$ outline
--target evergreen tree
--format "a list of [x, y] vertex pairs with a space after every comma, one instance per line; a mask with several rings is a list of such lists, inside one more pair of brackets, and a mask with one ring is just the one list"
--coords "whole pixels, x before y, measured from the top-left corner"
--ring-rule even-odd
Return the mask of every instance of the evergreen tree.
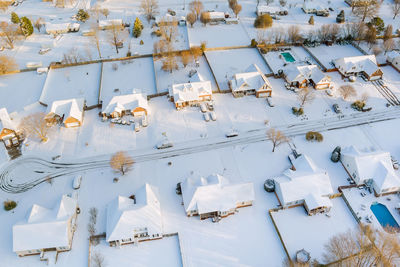
[[84, 22], [88, 20], [90, 16], [89, 16], [88, 12], [82, 9], [79, 9], [76, 15], [76, 19], [79, 21]]
[[30, 36], [34, 31], [33, 25], [32, 24], [29, 18], [25, 17], [22, 17], [20, 20], [20, 26], [23, 33], [25, 37]]
[[314, 25], [314, 18], [315, 17], [311, 16], [308, 22], [310, 25]]
[[138, 17], [135, 20], [133, 28], [133, 36], [136, 38], [138, 38], [141, 34], [143, 27], [142, 23]]
[[20, 19], [18, 15], [14, 12], [12, 12], [11, 15], [11, 22], [14, 24], [18, 24], [20, 23]]

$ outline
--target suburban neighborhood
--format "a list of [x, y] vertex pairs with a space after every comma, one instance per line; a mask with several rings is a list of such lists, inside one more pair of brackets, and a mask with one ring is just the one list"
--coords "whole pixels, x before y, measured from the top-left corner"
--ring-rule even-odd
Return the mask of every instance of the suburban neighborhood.
[[400, 0], [186, 0], [0, 0], [0, 203], [0, 267], [42, 266], [77, 267], [159, 267], [235, 266], [239, 267], [356, 266], [400, 266], [400, 90]]

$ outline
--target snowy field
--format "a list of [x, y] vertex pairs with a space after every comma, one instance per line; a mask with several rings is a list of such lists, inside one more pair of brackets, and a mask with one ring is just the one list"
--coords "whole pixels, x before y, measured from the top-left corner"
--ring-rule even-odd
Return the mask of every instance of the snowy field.
[[[100, 94], [100, 99], [106, 106], [113, 96], [118, 95], [130, 94], [134, 89], [138, 89], [143, 93], [149, 95], [156, 93], [156, 89], [154, 72], [153, 61], [153, 57], [148, 57], [144, 58], [139, 58], [131, 60], [120, 61], [103, 63], [102, 86]], [[119, 89], [118, 92], [114, 92], [115, 89]]]
[[45, 74], [40, 75], [35, 72], [37, 71], [30, 71], [16, 74], [4, 75], [0, 76], [0, 108], [5, 107], [9, 113], [22, 111], [25, 107], [34, 103], [37, 102], [41, 94], [47, 75]]
[[266, 74], [271, 72], [259, 52], [254, 48], [246, 48], [242, 49], [237, 49], [214, 51], [206, 51], [205, 53], [208, 60], [216, 78], [218, 84], [221, 90], [225, 90], [229, 89], [228, 84], [228, 80], [232, 79], [233, 75], [237, 73], [241, 73], [246, 71], [252, 64], [256, 64], [260, 68], [262, 72]]
[[343, 200], [339, 197], [331, 200], [333, 207], [329, 213], [331, 217], [329, 217], [324, 214], [320, 214], [312, 216], [308, 216], [303, 206], [299, 207], [291, 208], [272, 213], [272, 215], [288, 251], [289, 255], [294, 259], [297, 251], [303, 249], [309, 252], [312, 259], [316, 259], [321, 263], [325, 263], [322, 256], [324, 249], [324, 245], [328, 242], [331, 237], [345, 232], [350, 229], [357, 229], [357, 223]]
[[360, 56], [363, 55], [358, 49], [351, 45], [334, 45], [330, 46], [322, 45], [321, 46], [313, 47], [308, 47], [308, 48], [313, 55], [323, 64], [325, 68], [330, 69], [334, 68], [334, 66], [330, 62], [334, 61], [339, 58], [346, 57]]
[[199, 66], [197, 67], [193, 59], [186, 67], [184, 67], [179, 57], [178, 60], [179, 69], [175, 70], [171, 73], [167, 71], [162, 70], [162, 60], [158, 59], [154, 61], [155, 71], [156, 72], [157, 90], [158, 93], [164, 92], [168, 92], [168, 88], [169, 88], [174, 84], [186, 83], [190, 82], [194, 82], [198, 81], [196, 77], [197, 75], [190, 77], [189, 76], [190, 71], [194, 70], [206, 81], [211, 81], [212, 88], [213, 92], [217, 90], [217, 86], [210, 69], [204, 57], [203, 56], [199, 58]]
[[178, 236], [174, 236], [170, 237], [164, 237], [163, 239], [150, 241], [146, 242], [142, 242], [137, 245], [125, 245], [118, 248], [109, 246], [108, 243], [103, 240], [98, 246], [92, 246], [92, 255], [95, 253], [99, 253], [104, 256], [104, 260], [107, 266], [117, 266], [121, 267], [136, 266], [140, 267], [155, 266], [182, 266], [180, 251], [179, 246]]
[[91, 64], [87, 65], [77, 66], [73, 67], [50, 69], [39, 101], [47, 105], [51, 105], [52, 102], [56, 100], [61, 100], [75, 98], [84, 98], [86, 101], [86, 106], [98, 105], [99, 86], [101, 71], [101, 64]]

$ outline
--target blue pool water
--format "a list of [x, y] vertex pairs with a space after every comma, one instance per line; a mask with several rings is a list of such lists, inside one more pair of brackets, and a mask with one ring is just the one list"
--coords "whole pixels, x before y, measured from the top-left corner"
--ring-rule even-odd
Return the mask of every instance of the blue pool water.
[[373, 203], [370, 208], [379, 222], [382, 226], [383, 227], [389, 227], [387, 226], [394, 228], [398, 231], [400, 231], [400, 227], [386, 206], [380, 203]]

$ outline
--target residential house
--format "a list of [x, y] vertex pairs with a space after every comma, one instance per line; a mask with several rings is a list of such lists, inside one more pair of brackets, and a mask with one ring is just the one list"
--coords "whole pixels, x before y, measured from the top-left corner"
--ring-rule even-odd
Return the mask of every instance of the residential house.
[[217, 174], [214, 174], [207, 177], [195, 176], [190, 177], [181, 183], [181, 188], [184, 207], [187, 216], [192, 216], [199, 215], [201, 219], [226, 217], [227, 216], [235, 213], [236, 209], [247, 206], [251, 206], [255, 198], [254, 195], [254, 188], [253, 183], [245, 183], [231, 184], [227, 178]]
[[80, 24], [76, 23], [60, 23], [56, 24], [50, 23], [46, 23], [46, 33], [55, 35], [62, 34], [70, 32], [78, 32], [80, 28]]
[[15, 224], [12, 229], [13, 235], [13, 250], [19, 257], [39, 254], [46, 251], [53, 251], [62, 252], [71, 250], [73, 237], [76, 227], [77, 208], [78, 210], [77, 200], [65, 195], [63, 195], [56, 206], [52, 210], [38, 205], [33, 205], [24, 221]]
[[171, 85], [173, 86], [169, 88], [169, 95], [170, 101], [174, 102], [177, 109], [183, 108], [187, 106], [197, 106], [200, 102], [212, 100], [212, 89], [210, 81], [199, 81], [197, 82], [191, 82]]
[[[156, 26], [177, 25], [181, 25], [181, 23], [186, 22], [186, 19], [181, 17], [173, 16], [170, 14], [168, 13], [162, 16], [156, 16], [155, 18], [155, 22]], [[183, 21], [181, 20], [184, 19]]]
[[291, 86], [299, 88], [305, 88], [311, 85], [316, 89], [328, 89], [331, 85], [331, 77], [321, 71], [316, 65], [294, 66], [292, 65], [284, 70], [284, 76], [287, 83]]
[[257, 6], [256, 11], [257, 16], [259, 16], [267, 14], [273, 16], [279, 15], [283, 15], [288, 14], [288, 10], [279, 6], [261, 5], [261, 4]]
[[387, 62], [391, 64], [394, 68], [400, 72], [400, 52], [398, 51], [392, 51], [387, 53]]
[[232, 80], [229, 83], [234, 97], [240, 97], [246, 95], [256, 95], [256, 97], [270, 97], [272, 94], [272, 87], [269, 81], [256, 64], [252, 64], [246, 71], [242, 73], [238, 73], [234, 75]]
[[355, 182], [357, 184], [369, 184], [374, 190], [376, 195], [390, 194], [400, 192], [400, 178], [394, 170], [390, 152], [368, 150], [362, 151], [353, 146], [351, 146], [341, 150], [341, 161], [343, 166], [347, 172]]
[[159, 239], [163, 237], [163, 228], [160, 204], [158, 198], [158, 190], [156, 187], [146, 184], [130, 197], [119, 196], [110, 203], [107, 207], [106, 241], [112, 246], [118, 246], [131, 243], [135, 243], [146, 240]]
[[317, 167], [315, 163], [306, 155], [302, 155], [292, 161], [292, 167], [288, 169], [279, 177], [275, 178], [275, 192], [281, 206], [285, 208], [298, 205], [303, 205], [307, 211], [308, 215], [312, 215], [323, 212], [326, 212], [330, 210], [332, 206], [329, 196], [333, 194], [333, 190], [331, 185], [330, 178], [327, 172]]
[[207, 13], [209, 16], [210, 23], [214, 23], [223, 22], [225, 21], [225, 13], [223, 12], [211, 11], [207, 11]]
[[14, 139], [12, 138], [17, 137], [17, 128], [14, 122], [10, 118], [6, 108], [1, 108], [0, 111], [0, 140], [6, 141], [7, 140]]
[[335, 61], [335, 66], [342, 75], [346, 77], [353, 76], [363, 75], [367, 80], [374, 80], [381, 79], [383, 75], [382, 70], [378, 67], [375, 55], [362, 55], [364, 56], [346, 57], [340, 58]]
[[121, 95], [112, 97], [109, 103], [103, 108], [102, 112], [103, 116], [115, 118], [121, 117], [128, 114], [132, 115], [136, 117], [146, 116], [150, 113], [147, 98], [145, 94], [133, 92], [132, 94]]
[[99, 20], [98, 24], [99, 28], [99, 29], [104, 30], [110, 29], [114, 25], [123, 27], [123, 23], [122, 19], [107, 19], [105, 20]]
[[316, 2], [314, 2], [308, 1], [303, 3], [302, 10], [307, 14], [315, 14], [321, 16], [328, 16], [329, 14], [329, 9], [323, 6]]
[[56, 122], [63, 123], [66, 128], [75, 127], [80, 127], [83, 122], [83, 116], [85, 101], [83, 98], [63, 100], [58, 100], [53, 102], [51, 106], [48, 107], [47, 112], [45, 119], [49, 124], [58, 123]]

